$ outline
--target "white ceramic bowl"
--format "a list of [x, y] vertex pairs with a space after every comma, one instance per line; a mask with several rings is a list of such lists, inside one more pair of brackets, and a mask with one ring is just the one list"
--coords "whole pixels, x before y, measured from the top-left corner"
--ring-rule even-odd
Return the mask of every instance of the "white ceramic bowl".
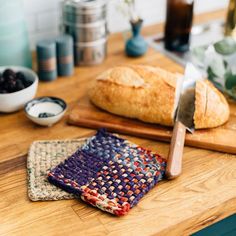
[[28, 102], [25, 106], [25, 112], [28, 118], [34, 122], [40, 125], [45, 126], [50, 126], [57, 122], [62, 118], [66, 111], [67, 107], [66, 102], [63, 100], [59, 98], [53, 97], [41, 97], [32, 100]]
[[25, 104], [33, 98], [34, 98], [37, 91], [38, 85], [38, 78], [37, 74], [30, 69], [24, 67], [16, 66], [1, 66], [0, 69], [0, 73], [1, 73], [6, 69], [11, 69], [16, 72], [20, 71], [21, 72], [30, 80], [33, 82], [30, 86], [22, 90], [16, 92], [4, 94], [0, 94], [0, 112], [3, 112], [8, 113], [17, 111], [22, 108], [23, 108]]

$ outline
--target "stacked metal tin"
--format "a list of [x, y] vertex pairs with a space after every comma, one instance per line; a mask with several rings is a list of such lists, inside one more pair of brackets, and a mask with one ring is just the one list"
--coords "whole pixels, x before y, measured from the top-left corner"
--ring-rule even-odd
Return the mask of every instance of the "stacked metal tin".
[[105, 59], [106, 55], [107, 37], [107, 32], [106, 9], [107, 5], [106, 0], [65, 0], [62, 4], [62, 13], [63, 29], [64, 33], [72, 35], [74, 41], [75, 65], [92, 65], [101, 63]]

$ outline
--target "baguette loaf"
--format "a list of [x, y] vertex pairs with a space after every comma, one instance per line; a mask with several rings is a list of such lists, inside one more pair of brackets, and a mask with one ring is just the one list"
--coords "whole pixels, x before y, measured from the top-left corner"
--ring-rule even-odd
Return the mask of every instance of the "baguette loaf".
[[[97, 106], [105, 110], [115, 114], [131, 118], [135, 118], [145, 122], [160, 124], [168, 126], [172, 126], [174, 122], [174, 114], [176, 107], [176, 88], [179, 75], [166, 71], [157, 67], [136, 65], [134, 66], [121, 66], [112, 68], [99, 75], [93, 82], [89, 92], [90, 100]], [[200, 81], [196, 83], [195, 96], [195, 107], [194, 120], [195, 128], [209, 128], [218, 126], [226, 122], [229, 117], [229, 107], [227, 102], [223, 95], [208, 81]]]

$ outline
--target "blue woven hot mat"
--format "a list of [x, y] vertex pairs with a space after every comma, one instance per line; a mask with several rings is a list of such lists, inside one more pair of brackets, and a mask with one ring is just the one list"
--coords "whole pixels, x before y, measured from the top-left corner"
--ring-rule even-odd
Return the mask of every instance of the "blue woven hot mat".
[[76, 195], [90, 204], [110, 213], [117, 215], [125, 215], [145, 194], [163, 178], [166, 165], [166, 161], [156, 153], [138, 146], [115, 135], [108, 133], [102, 128], [97, 134], [88, 140], [86, 144], [79, 149], [71, 156], [49, 172], [48, 179], [50, 182], [68, 192]]

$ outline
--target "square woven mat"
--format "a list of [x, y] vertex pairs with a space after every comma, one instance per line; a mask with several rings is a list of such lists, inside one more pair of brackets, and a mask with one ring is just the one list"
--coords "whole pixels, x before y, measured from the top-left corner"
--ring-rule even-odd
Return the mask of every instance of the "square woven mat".
[[63, 162], [49, 172], [48, 179], [51, 183], [63, 189], [68, 192], [76, 195], [86, 202], [104, 211], [117, 215], [122, 215], [127, 214], [129, 210], [137, 204], [141, 198], [163, 178], [165, 171], [166, 161], [156, 153], [141, 147], [117, 136], [107, 132], [101, 129], [80, 148], [76, 152]]
[[87, 141], [86, 137], [81, 139], [71, 140], [59, 140], [37, 141], [33, 142], [30, 148], [27, 159], [28, 185], [28, 194], [29, 198], [33, 201], [57, 200], [68, 199], [72, 199], [76, 197], [72, 194], [68, 193], [53, 185], [48, 182], [47, 177], [49, 171], [67, 158], [71, 155]]

